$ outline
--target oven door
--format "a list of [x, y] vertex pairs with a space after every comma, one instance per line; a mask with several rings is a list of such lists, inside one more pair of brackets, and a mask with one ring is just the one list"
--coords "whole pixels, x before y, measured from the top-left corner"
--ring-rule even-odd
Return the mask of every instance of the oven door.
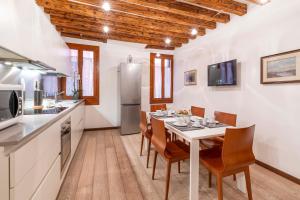
[[68, 118], [63, 124], [62, 122], [61, 129], [61, 171], [63, 171], [66, 165], [71, 153], [71, 118]]
[[63, 170], [66, 164], [71, 152], [71, 134], [69, 133], [67, 134], [65, 134], [61, 136], [61, 144], [62, 142], [61, 151], [61, 170]]
[[18, 96], [20, 95], [18, 91], [8, 90], [0, 90], [0, 122], [8, 121], [9, 120], [18, 116], [22, 111], [18, 108], [22, 106], [22, 102], [21, 104]]

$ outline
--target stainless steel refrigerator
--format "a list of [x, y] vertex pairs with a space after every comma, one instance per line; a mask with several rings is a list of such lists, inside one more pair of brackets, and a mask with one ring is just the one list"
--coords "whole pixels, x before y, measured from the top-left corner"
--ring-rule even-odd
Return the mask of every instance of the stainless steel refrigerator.
[[141, 102], [141, 77], [142, 65], [133, 63], [121, 63], [119, 71], [120, 71], [120, 79], [121, 101], [121, 133], [122, 135], [138, 133], [140, 132], [139, 127], [140, 116]]

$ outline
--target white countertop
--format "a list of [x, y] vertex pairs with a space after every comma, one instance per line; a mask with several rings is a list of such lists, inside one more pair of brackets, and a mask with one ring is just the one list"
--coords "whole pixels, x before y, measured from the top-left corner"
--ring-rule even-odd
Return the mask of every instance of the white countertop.
[[23, 115], [20, 123], [17, 124], [0, 131], [0, 146], [4, 146], [5, 147], [10, 146], [17, 145], [21, 143], [26, 142], [30, 140], [40, 133], [46, 129], [58, 120], [70, 112], [80, 104], [84, 102], [84, 100], [80, 100], [76, 103], [70, 100], [66, 100], [68, 101], [63, 101], [58, 103], [57, 105], [60, 106], [68, 107], [67, 109], [57, 114], [49, 114], [27, 115]]

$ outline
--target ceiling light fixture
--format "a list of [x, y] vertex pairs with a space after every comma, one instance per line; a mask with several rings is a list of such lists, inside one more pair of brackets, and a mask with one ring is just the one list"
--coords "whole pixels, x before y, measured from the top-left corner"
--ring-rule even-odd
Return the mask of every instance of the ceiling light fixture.
[[9, 61], [5, 61], [4, 64], [7, 66], [12, 66], [13, 64], [13, 63]]
[[110, 11], [111, 7], [109, 3], [108, 2], [104, 2], [102, 6], [102, 9], [106, 11]]
[[170, 44], [171, 43], [171, 39], [170, 38], [166, 38], [165, 41], [166, 44]]
[[103, 29], [104, 33], [108, 33], [109, 31], [109, 27], [108, 26], [104, 26]]
[[258, 3], [262, 5], [269, 3], [271, 0], [258, 0]]
[[191, 32], [192, 35], [197, 35], [198, 33], [197, 29], [193, 28]]

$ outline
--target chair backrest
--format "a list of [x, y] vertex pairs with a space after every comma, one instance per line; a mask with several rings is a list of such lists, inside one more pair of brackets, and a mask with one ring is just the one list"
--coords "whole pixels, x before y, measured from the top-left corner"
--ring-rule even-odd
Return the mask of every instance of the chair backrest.
[[226, 170], [232, 170], [243, 167], [247, 166], [254, 163], [255, 161], [255, 157], [252, 150], [254, 134], [255, 129], [255, 125], [245, 128], [236, 128], [231, 129], [231, 128], [226, 129], [226, 131], [223, 144], [222, 153], [222, 159], [225, 171]]
[[226, 124], [232, 126], [236, 126], [237, 115], [235, 114], [228, 113], [216, 111], [214, 112], [215, 120], [216, 120], [224, 124]]
[[142, 133], [143, 134], [148, 131], [147, 120], [147, 115], [145, 111], [140, 111], [140, 122], [139, 126]]
[[164, 121], [159, 120], [154, 118], [151, 118], [152, 134], [151, 142], [154, 146], [157, 151], [162, 155], [164, 154], [166, 147], [167, 143], [167, 139], [165, 130]]
[[202, 119], [205, 115], [205, 108], [193, 106], [191, 106], [191, 111], [192, 115], [200, 117], [202, 117]]
[[154, 104], [150, 106], [151, 113], [152, 112], [156, 112], [158, 110], [167, 110], [166, 104]]

